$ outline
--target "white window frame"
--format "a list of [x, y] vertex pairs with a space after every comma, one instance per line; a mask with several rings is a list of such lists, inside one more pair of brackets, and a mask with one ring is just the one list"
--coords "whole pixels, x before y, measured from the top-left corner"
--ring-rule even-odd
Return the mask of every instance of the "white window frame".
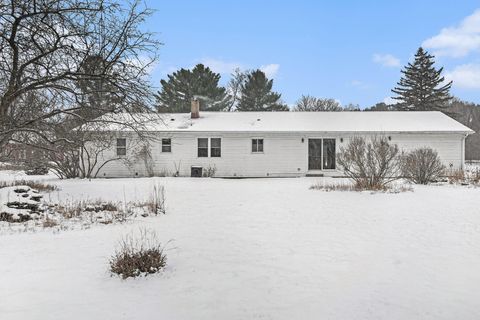
[[[197, 145], [196, 152], [197, 158], [208, 158], [210, 155], [210, 147], [209, 138], [203, 137], [197, 137], [196, 140]], [[199, 144], [199, 140], [202, 139], [206, 139], [207, 141], [207, 155], [205, 156], [200, 156], [199, 153], [199, 148], [200, 150]], [[202, 149], [204, 149], [203, 147]]]
[[[209, 157], [214, 158], [221, 158], [222, 156], [222, 138], [220, 137], [210, 137], [209, 140]], [[213, 156], [211, 155], [212, 147], [212, 139], [219, 139], [220, 141], [220, 156]]]
[[[250, 141], [250, 150], [252, 154], [263, 154], [265, 151], [265, 139], [262, 137], [252, 137]], [[258, 140], [262, 140], [262, 151], [258, 151]], [[256, 140], [257, 140], [257, 151], [253, 151], [253, 141]]]
[[[127, 139], [125, 138], [116, 138], [116, 156], [119, 157], [125, 157], [127, 153]], [[118, 142], [119, 140], [123, 140], [125, 141], [125, 145], [123, 146], [119, 146]], [[124, 154], [119, 154], [119, 149], [122, 150], [124, 150]]]
[[[161, 152], [164, 153], [171, 153], [172, 151], [172, 139], [170, 138], [162, 138], [161, 141]], [[165, 146], [167, 146], [171, 149], [168, 151], [164, 151], [163, 146], [164, 148], [164, 140], [169, 140], [170, 142], [170, 144], [165, 144]]]
[[[321, 162], [321, 169], [318, 171], [334, 172], [338, 170], [338, 167], [336, 155], [338, 148], [338, 137], [326, 136], [312, 136], [305, 138], [307, 150], [307, 169], [308, 167], [308, 140], [311, 139], [320, 139], [322, 140], [321, 147], [321, 153], [322, 157]], [[325, 140], [326, 139], [331, 139], [335, 140], [335, 169], [324, 169], [323, 166], [324, 166], [323, 159], [323, 151], [324, 153], [323, 146], [323, 140]]]

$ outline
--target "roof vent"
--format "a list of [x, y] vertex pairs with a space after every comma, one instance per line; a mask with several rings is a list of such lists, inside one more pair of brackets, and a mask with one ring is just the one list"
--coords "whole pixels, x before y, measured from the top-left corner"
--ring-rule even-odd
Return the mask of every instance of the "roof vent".
[[261, 119], [259, 118], [257, 118], [257, 121], [261, 121]]

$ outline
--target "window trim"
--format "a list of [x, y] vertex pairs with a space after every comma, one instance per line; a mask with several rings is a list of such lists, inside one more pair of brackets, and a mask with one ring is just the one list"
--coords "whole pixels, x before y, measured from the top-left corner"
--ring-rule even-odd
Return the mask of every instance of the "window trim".
[[[208, 158], [210, 156], [209, 151], [210, 150], [209, 146], [210, 146], [209, 142], [209, 138], [203, 137], [197, 137], [197, 158]], [[207, 149], [207, 153], [206, 156], [200, 156], [199, 154], [200, 146], [200, 139], [206, 139], [207, 141], [207, 145], [206, 147], [202, 147], [202, 149]]]
[[[252, 137], [251, 140], [250, 146], [250, 150], [252, 154], [264, 154], [265, 152], [265, 141], [263, 137]], [[253, 151], [253, 141], [256, 140], [257, 140], [257, 150], [258, 150], [258, 140], [262, 140], [262, 151], [258, 151]]]
[[[172, 153], [172, 139], [170, 138], [162, 138], [161, 141], [161, 152], [164, 153]], [[164, 144], [164, 140], [169, 140], [169, 144]], [[164, 151], [164, 147], [168, 147], [169, 149], [169, 151]]]
[[[116, 138], [116, 144], [115, 149], [116, 147], [116, 156], [119, 157], [125, 157], [127, 153], [127, 139], [125, 138]], [[123, 140], [125, 141], [125, 145], [121, 146], [119, 146], [119, 140]], [[118, 150], [124, 150], [124, 154], [119, 154]]]
[[[221, 158], [222, 156], [222, 138], [220, 137], [210, 137], [209, 140], [209, 157], [214, 158]], [[212, 156], [212, 150], [214, 147], [213, 148], [212, 145], [212, 139], [218, 139], [220, 142], [220, 147], [215, 147], [216, 148], [214, 149], [219, 149], [220, 153], [220, 155], [218, 156]]]
[[[333, 172], [338, 171], [337, 161], [336, 156], [336, 154], [338, 150], [338, 140], [337, 142], [338, 137], [328, 136], [308, 136], [304, 139], [307, 141], [306, 145], [307, 149], [307, 169], [308, 167], [308, 156], [309, 158], [308, 150], [308, 139], [320, 139], [322, 140], [321, 147], [321, 153], [322, 157], [321, 162], [321, 169], [319, 170], [312, 170], [314, 171], [318, 171]], [[323, 166], [323, 140], [326, 139], [331, 139], [335, 140], [335, 169], [324, 169]]]

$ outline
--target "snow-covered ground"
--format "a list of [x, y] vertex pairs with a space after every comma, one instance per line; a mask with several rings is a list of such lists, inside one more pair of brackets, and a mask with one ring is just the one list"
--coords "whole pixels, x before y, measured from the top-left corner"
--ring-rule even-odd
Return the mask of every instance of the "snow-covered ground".
[[[49, 229], [0, 236], [0, 319], [328, 319], [480, 319], [480, 188], [448, 185], [436, 186], [414, 186], [414, 191], [395, 194], [308, 190], [317, 178], [227, 180], [221, 179], [159, 178], [60, 181], [48, 176], [49, 183], [58, 184], [61, 189], [46, 196], [52, 199], [99, 199], [121, 201], [141, 200], [150, 196], [153, 185], [160, 184], [166, 187], [167, 214], [120, 224], [97, 225], [85, 230], [53, 232]], [[121, 237], [142, 227], [153, 229], [164, 243], [173, 240], [167, 247], [168, 266], [162, 273], [144, 278], [123, 280], [108, 273], [108, 261]], [[13, 179], [11, 174], [2, 173], [1, 179]]]

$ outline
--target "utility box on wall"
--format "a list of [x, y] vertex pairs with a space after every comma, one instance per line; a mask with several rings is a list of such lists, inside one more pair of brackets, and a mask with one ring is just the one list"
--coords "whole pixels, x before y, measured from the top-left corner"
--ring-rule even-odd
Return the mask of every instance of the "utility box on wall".
[[191, 169], [191, 177], [202, 177], [202, 167], [196, 166], [192, 166]]

